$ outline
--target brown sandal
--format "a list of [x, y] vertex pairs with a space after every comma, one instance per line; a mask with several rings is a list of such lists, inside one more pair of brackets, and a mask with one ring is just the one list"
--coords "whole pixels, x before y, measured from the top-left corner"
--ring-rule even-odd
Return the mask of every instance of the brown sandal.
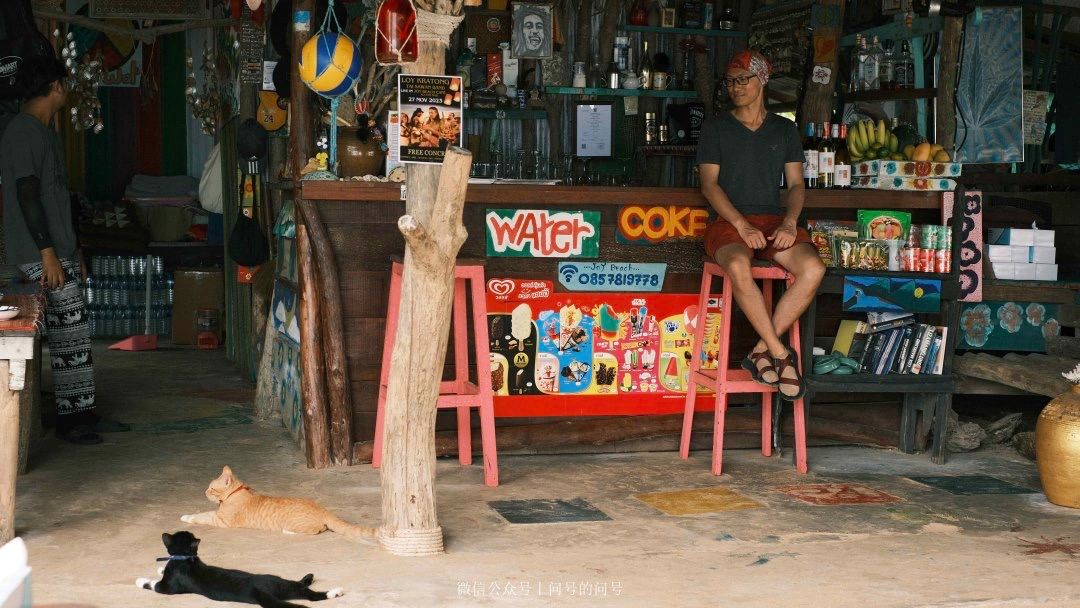
[[[779, 380], [777, 386], [780, 397], [788, 401], [796, 401], [804, 396], [806, 389], [805, 383], [802, 376], [799, 372], [797, 361], [797, 355], [790, 349], [786, 356], [779, 358], [773, 358]], [[797, 393], [790, 395], [786, 393], [781, 389], [785, 386], [790, 387], [797, 387]], [[795, 375], [795, 379], [788, 378], [784, 377], [784, 372], [790, 367]]]
[[[771, 388], [776, 388], [780, 377], [772, 362], [772, 358], [767, 349], [759, 352], [752, 350], [741, 363], [741, 367], [750, 373], [752, 378], [755, 382]], [[777, 382], [768, 382], [762, 376], [770, 371], [777, 375]], [[759, 367], [759, 363], [764, 359], [768, 364]]]

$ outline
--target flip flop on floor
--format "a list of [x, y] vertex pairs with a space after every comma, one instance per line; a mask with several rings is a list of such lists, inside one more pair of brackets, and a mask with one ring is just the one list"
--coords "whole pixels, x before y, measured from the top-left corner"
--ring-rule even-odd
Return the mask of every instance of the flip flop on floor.
[[57, 436], [62, 439], [69, 442], [81, 445], [91, 445], [103, 443], [103, 439], [88, 425], [79, 425], [62, 432], [58, 431]]
[[[806, 389], [805, 382], [802, 376], [799, 372], [797, 361], [797, 356], [793, 351], [789, 350], [788, 354], [783, 357], [773, 359], [779, 379], [777, 386], [780, 397], [788, 401], [796, 401], [804, 396]], [[794, 374], [794, 378], [785, 377], [784, 373], [790, 368]], [[797, 389], [797, 392], [785, 392], [785, 387], [789, 389]]]
[[[767, 349], [762, 351], [751, 351], [741, 363], [741, 367], [750, 373], [753, 380], [758, 383], [773, 388], [777, 387], [779, 379], [779, 375], [773, 364], [772, 358]], [[778, 379], [770, 382], [763, 377], [770, 372]], [[761, 360], [766, 360], [766, 366], [759, 365]]]

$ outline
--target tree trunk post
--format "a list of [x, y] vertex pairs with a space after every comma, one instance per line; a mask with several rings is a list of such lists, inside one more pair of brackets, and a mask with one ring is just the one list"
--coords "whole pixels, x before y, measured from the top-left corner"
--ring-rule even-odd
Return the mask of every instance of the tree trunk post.
[[937, 93], [937, 102], [935, 112], [936, 132], [935, 139], [951, 156], [955, 153], [954, 149], [956, 130], [955, 97], [955, 84], [960, 50], [960, 38], [964, 23], [964, 18], [945, 17], [941, 39], [940, 72]]
[[320, 298], [317, 287], [310, 243], [306, 227], [301, 223], [296, 224], [296, 239], [300, 295], [301, 299], [300, 316], [301, 393], [303, 402], [303, 413], [305, 445], [308, 466], [312, 468], [327, 468], [330, 464], [329, 434], [327, 422], [326, 387], [324, 373], [324, 364], [319, 337], [318, 321], [320, 314]]
[[[442, 529], [437, 518], [434, 489], [435, 467], [435, 420], [439, 390], [448, 342], [456, 256], [467, 236], [462, 217], [472, 157], [467, 150], [454, 146], [448, 147], [442, 166], [417, 164], [408, 166], [406, 214], [397, 221], [406, 243], [398, 320], [384, 412], [384, 433], [381, 477], [383, 524], [379, 531], [379, 544], [392, 554], [408, 556], [436, 555], [444, 552]], [[443, 74], [445, 66], [445, 44], [421, 39], [419, 61], [408, 70], [415, 74]]]
[[[838, 85], [839, 73], [838, 64], [839, 40], [843, 22], [843, 6], [840, 0], [819, 0], [812, 8], [812, 22], [815, 28], [810, 52], [815, 54], [815, 49], [819, 47], [818, 41], [831, 41], [832, 52], [821, 58], [816, 57], [811, 72], [807, 76], [801, 116], [805, 124], [830, 120], [834, 101], [833, 95]], [[816, 67], [830, 69], [830, 75], [826, 84], [813, 82], [813, 71]], [[821, 48], [829, 48], [829, 42], [823, 42]]]

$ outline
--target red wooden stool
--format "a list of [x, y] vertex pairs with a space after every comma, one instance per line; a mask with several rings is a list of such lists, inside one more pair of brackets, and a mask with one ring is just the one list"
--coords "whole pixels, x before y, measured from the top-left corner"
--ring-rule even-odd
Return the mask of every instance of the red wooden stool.
[[[772, 399], [777, 390], [754, 382], [749, 372], [741, 369], [730, 369], [731, 323], [733, 308], [732, 286], [720, 266], [713, 261], [705, 260], [698, 303], [699, 316], [694, 335], [694, 347], [699, 351], [704, 339], [705, 315], [714, 276], [723, 279], [721, 311], [721, 332], [717, 370], [701, 369], [700, 352], [692, 358], [690, 377], [684, 408], [684, 416], [680, 444], [680, 458], [688, 458], [698, 384], [711, 388], [715, 393], [712, 471], [714, 475], [721, 475], [724, 423], [729, 394], [738, 393], [760, 393], [762, 400], [761, 450], [764, 456], [772, 456]], [[762, 290], [767, 310], [772, 313], [773, 281], [785, 281], [789, 286], [795, 278], [781, 267], [771, 265], [763, 266], [754, 265], [751, 270], [753, 278], [762, 280]], [[796, 469], [801, 473], [807, 473], [805, 416], [803, 398], [793, 402], [794, 417]], [[797, 319], [789, 331], [789, 348], [799, 356], [800, 335], [799, 324]], [[798, 359], [800, 374], [803, 367], [800, 355]]]
[[[484, 267], [482, 263], [459, 260], [456, 266], [452, 323], [455, 367], [455, 380], [441, 382], [437, 407], [441, 409], [452, 408], [457, 409], [457, 422], [459, 462], [463, 465], [472, 465], [472, 449], [470, 408], [478, 407], [480, 416], [485, 485], [494, 487], [498, 485], [498, 472], [492, 387], [489, 369], [489, 344], [485, 290]], [[372, 466], [377, 468], [381, 465], [383, 431], [383, 419], [390, 365], [399, 312], [403, 266], [399, 260], [393, 260], [384, 344], [382, 359]], [[472, 301], [472, 315], [477, 366], [477, 383], [469, 380], [469, 348], [466, 297], [466, 281]]]

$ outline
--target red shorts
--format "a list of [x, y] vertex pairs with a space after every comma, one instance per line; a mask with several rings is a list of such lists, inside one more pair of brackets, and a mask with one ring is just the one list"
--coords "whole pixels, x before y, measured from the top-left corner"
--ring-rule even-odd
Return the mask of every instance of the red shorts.
[[[716, 251], [727, 245], [738, 244], [749, 249], [735, 227], [725, 220], [719, 219], [710, 224], [707, 228], [704, 237], [705, 251], [710, 258], [715, 258]], [[753, 226], [762, 232], [767, 239], [783, 222], [783, 216], [777, 215], [748, 215], [744, 218]], [[775, 249], [770, 241], [766, 248], [752, 251], [753, 256], [759, 259], [771, 261], [779, 250]], [[810, 236], [804, 228], [797, 228], [796, 243], [812, 243]]]

